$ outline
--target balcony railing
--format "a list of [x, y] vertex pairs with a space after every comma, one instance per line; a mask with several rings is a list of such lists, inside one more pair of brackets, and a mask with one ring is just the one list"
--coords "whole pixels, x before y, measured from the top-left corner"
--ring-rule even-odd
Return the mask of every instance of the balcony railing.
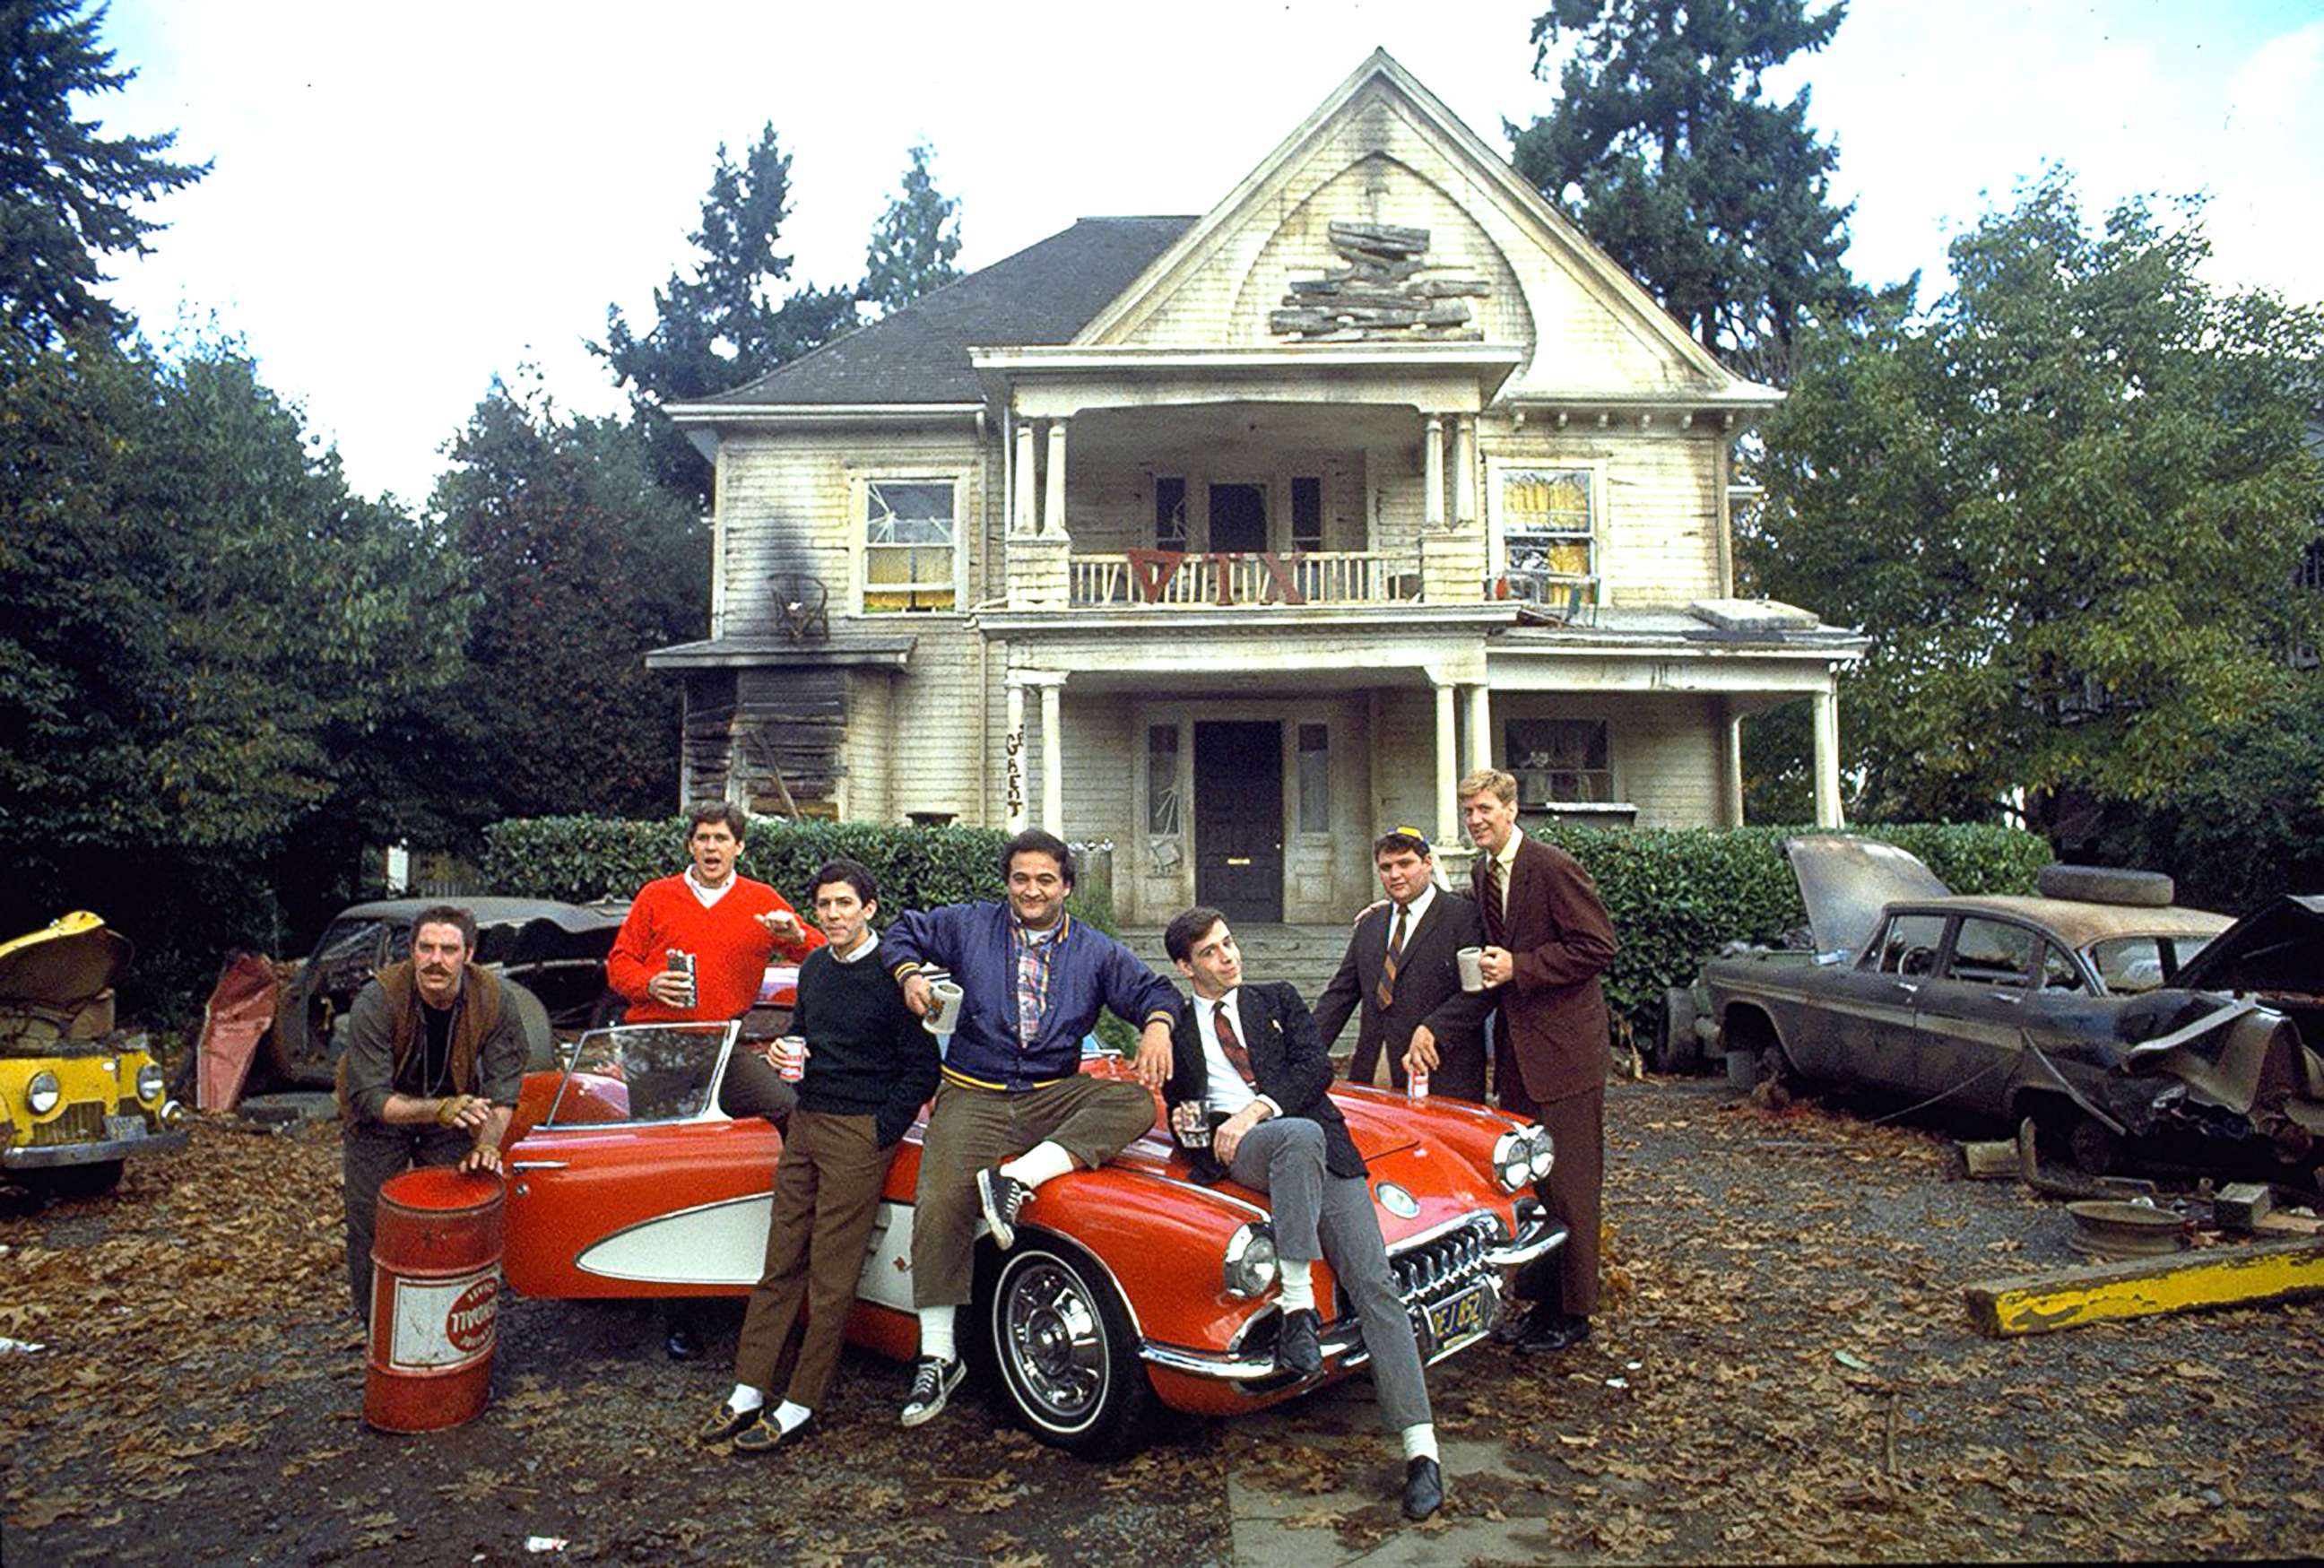
[[1075, 606], [1215, 606], [1222, 604], [1359, 604], [1412, 601], [1421, 597], [1421, 576], [1418, 558], [1360, 552], [1318, 552], [1283, 554], [1183, 554], [1161, 550], [1116, 555], [1074, 555], [1070, 561], [1070, 604]]

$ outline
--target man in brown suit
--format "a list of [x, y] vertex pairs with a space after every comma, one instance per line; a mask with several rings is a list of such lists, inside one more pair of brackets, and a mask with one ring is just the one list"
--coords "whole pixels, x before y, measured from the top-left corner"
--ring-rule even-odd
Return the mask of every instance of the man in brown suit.
[[1517, 825], [1517, 784], [1510, 773], [1487, 769], [1469, 774], [1457, 786], [1466, 829], [1480, 853], [1471, 878], [1487, 938], [1481, 966], [1487, 985], [1498, 988], [1496, 1075], [1503, 1110], [1534, 1118], [1552, 1133], [1557, 1156], [1551, 1175], [1536, 1192], [1570, 1233], [1566, 1244], [1517, 1277], [1516, 1291], [1535, 1304], [1515, 1339], [1526, 1351], [1562, 1351], [1587, 1337], [1590, 1315], [1597, 1305], [1603, 1152], [1603, 1102], [1609, 1021], [1598, 975], [1614, 957], [1618, 944], [1591, 877], [1571, 854], [1527, 837]]

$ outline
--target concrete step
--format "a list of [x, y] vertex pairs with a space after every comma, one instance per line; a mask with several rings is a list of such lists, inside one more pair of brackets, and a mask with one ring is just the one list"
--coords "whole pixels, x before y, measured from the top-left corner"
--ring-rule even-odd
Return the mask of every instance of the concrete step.
[[[1252, 979], [1290, 982], [1313, 1005], [1334, 973], [1345, 952], [1350, 928], [1342, 924], [1238, 924], [1233, 929], [1248, 973]], [[1183, 979], [1165, 951], [1162, 927], [1132, 927], [1122, 930], [1122, 940], [1157, 972], [1176, 982]]]

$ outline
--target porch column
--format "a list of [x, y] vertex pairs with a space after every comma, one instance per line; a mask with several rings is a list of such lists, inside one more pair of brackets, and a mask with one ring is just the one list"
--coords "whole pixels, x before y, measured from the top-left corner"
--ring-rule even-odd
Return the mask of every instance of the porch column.
[[1475, 771], [1491, 767], [1490, 690], [1489, 685], [1479, 683], [1469, 687], [1469, 749], [1466, 771]]
[[1478, 518], [1477, 493], [1475, 416], [1464, 413], [1458, 416], [1455, 429], [1454, 521], [1463, 530], [1472, 528]]
[[1035, 447], [1031, 421], [1020, 419], [1016, 425], [1012, 474], [1011, 533], [1029, 536], [1037, 530]]
[[1065, 513], [1065, 490], [1066, 420], [1052, 419], [1048, 424], [1044, 514], [1041, 530], [1044, 536], [1061, 540], [1068, 537]]
[[1425, 528], [1432, 531], [1442, 530], [1444, 524], [1443, 455], [1443, 431], [1442, 416], [1432, 414], [1425, 417], [1424, 446]]
[[1435, 758], [1439, 815], [1435, 841], [1448, 845], [1458, 842], [1462, 824], [1456, 792], [1459, 776], [1456, 751], [1456, 687], [1451, 683], [1434, 685], [1436, 732]]
[[1839, 731], [1836, 688], [1829, 685], [1812, 696], [1814, 781], [1816, 823], [1819, 827], [1834, 828], [1844, 826], [1839, 774]]
[[1041, 720], [1043, 724], [1042, 778], [1042, 826], [1046, 831], [1063, 838], [1065, 829], [1062, 798], [1061, 688], [1065, 677], [1058, 674], [1043, 680], [1040, 688]]
[[1006, 683], [1006, 734], [1004, 740], [1005, 798], [1008, 831], [1013, 835], [1028, 826], [1026, 784], [1024, 774], [1025, 725], [1024, 689], [1020, 678], [1011, 673]]
[[1731, 697], [1725, 704], [1720, 752], [1724, 790], [1724, 824], [1730, 827], [1742, 826], [1745, 820], [1742, 758], [1742, 715]]

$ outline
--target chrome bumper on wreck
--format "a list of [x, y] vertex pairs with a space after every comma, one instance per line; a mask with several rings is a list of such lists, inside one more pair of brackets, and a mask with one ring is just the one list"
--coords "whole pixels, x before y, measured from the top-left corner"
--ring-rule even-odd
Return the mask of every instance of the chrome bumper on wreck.
[[[1389, 1264], [1415, 1331], [1423, 1362], [1429, 1365], [1470, 1346], [1489, 1333], [1501, 1297], [1499, 1270], [1533, 1261], [1564, 1243], [1568, 1230], [1551, 1221], [1534, 1200], [1519, 1205], [1517, 1236], [1503, 1243], [1499, 1222], [1487, 1213], [1472, 1214], [1411, 1238], [1389, 1250]], [[1253, 1391], [1273, 1391], [1292, 1380], [1276, 1368], [1271, 1349], [1262, 1355], [1242, 1350], [1254, 1327], [1274, 1318], [1271, 1305], [1247, 1323], [1228, 1351], [1205, 1351], [1148, 1342], [1139, 1345], [1140, 1359], [1150, 1364], [1194, 1377], [1261, 1386]], [[1358, 1321], [1351, 1315], [1323, 1326], [1319, 1338], [1325, 1367], [1350, 1370], [1370, 1361]], [[1475, 1290], [1489, 1296], [1477, 1327], [1442, 1340], [1433, 1330], [1431, 1311]]]
[[14, 1145], [0, 1150], [0, 1167], [10, 1169], [44, 1168], [106, 1162], [148, 1153], [162, 1152], [184, 1148], [189, 1139], [189, 1132], [180, 1129], [125, 1139], [48, 1146]]

